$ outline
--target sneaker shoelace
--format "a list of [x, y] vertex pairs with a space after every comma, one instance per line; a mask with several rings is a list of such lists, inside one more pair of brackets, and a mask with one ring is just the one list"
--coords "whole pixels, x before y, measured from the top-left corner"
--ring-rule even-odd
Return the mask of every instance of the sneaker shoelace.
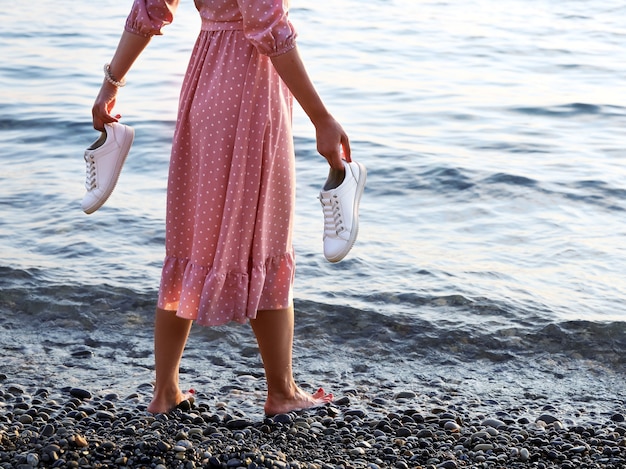
[[333, 195], [329, 197], [324, 197], [320, 195], [319, 199], [323, 208], [324, 222], [324, 233], [327, 235], [338, 235], [345, 230], [341, 209], [337, 195]]
[[86, 163], [86, 175], [85, 186], [88, 192], [96, 188], [96, 168], [95, 159], [93, 154], [85, 154], [84, 158]]

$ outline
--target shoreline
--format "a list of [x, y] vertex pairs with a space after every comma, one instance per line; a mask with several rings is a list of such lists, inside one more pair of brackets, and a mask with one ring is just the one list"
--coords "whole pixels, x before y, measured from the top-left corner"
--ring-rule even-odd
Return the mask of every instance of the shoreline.
[[269, 417], [247, 412], [247, 396], [230, 393], [225, 402], [216, 402], [202, 392], [196, 392], [196, 402], [192, 408], [177, 409], [166, 415], [151, 415], [144, 410], [151, 391], [150, 384], [139, 385], [134, 392], [124, 397], [112, 392], [92, 393], [89, 389], [68, 387], [58, 390], [25, 387], [0, 374], [0, 467], [25, 469], [39, 467], [80, 468], [239, 468], [323, 469], [340, 468], [416, 468], [429, 469], [482, 468], [620, 468], [626, 466], [626, 426], [624, 409], [575, 422], [561, 415], [555, 407], [548, 405], [536, 408], [523, 404], [509, 408], [499, 408], [495, 401], [479, 401], [475, 398], [438, 391], [423, 396], [411, 391], [396, 391], [392, 394], [383, 389], [344, 389], [332, 404], [315, 409]]
[[[152, 416], [144, 411], [152, 393], [153, 370], [151, 317], [141, 304], [123, 315], [100, 315], [100, 310], [128, 310], [125, 298], [119, 306], [98, 303], [88, 315], [46, 311], [45, 322], [32, 322], [32, 315], [16, 314], [7, 307], [2, 318], [3, 367], [0, 373], [0, 469], [63, 468], [102, 468], [191, 469], [199, 467], [230, 469], [247, 468], [311, 469], [388, 468], [406, 469], [505, 468], [540, 469], [555, 468], [614, 469], [626, 467], [626, 405], [623, 367], [573, 356], [530, 352], [505, 360], [485, 361], [457, 352], [415, 347], [415, 341], [400, 342], [383, 337], [377, 342], [363, 340], [364, 333], [354, 335], [321, 327], [316, 314], [302, 314], [298, 323], [294, 351], [297, 382], [311, 393], [321, 385], [337, 396], [332, 405], [318, 409], [266, 418], [262, 413], [265, 390], [262, 365], [249, 327], [193, 328], [181, 367], [181, 384], [195, 388], [196, 404], [192, 409], [176, 411], [169, 415]], [[391, 326], [376, 323], [379, 329], [391, 335]]]
[[[603, 329], [587, 345], [607, 339], [598, 360], [564, 346], [562, 333], [535, 347], [531, 337], [510, 351], [501, 343], [496, 354], [484, 335], [468, 341], [442, 334], [424, 338], [423, 323], [398, 317], [368, 316], [368, 312], [301, 302], [294, 346], [294, 366], [298, 383], [311, 393], [320, 386], [335, 393], [336, 399], [329, 407], [267, 418], [261, 413], [266, 390], [262, 365], [250, 327], [192, 328], [181, 366], [181, 385], [195, 388], [196, 406], [164, 416], [152, 416], [144, 411], [151, 396], [154, 370], [151, 295], [99, 292], [47, 287], [43, 292], [5, 291], [0, 301], [0, 343], [4, 352], [0, 377], [0, 469], [27, 469], [43, 467], [76, 468], [192, 469], [197, 467], [306, 469], [393, 468], [401, 469], [510, 468], [535, 469], [560, 468], [609, 469], [626, 467], [626, 407], [621, 328], [613, 336]], [[66, 298], [60, 305], [49, 301], [54, 295]]]

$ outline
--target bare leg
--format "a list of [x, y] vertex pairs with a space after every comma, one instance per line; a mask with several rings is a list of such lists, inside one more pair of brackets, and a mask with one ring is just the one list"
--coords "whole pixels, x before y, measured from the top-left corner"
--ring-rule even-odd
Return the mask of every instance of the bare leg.
[[156, 384], [153, 399], [146, 409], [152, 413], [165, 413], [171, 410], [186, 398], [179, 388], [179, 366], [192, 323], [193, 321], [177, 317], [175, 311], [156, 310], [154, 339]]
[[294, 315], [293, 306], [285, 309], [258, 311], [256, 319], [250, 321], [258, 343], [265, 370], [268, 390], [267, 398], [264, 409], [266, 414], [273, 415], [312, 407], [332, 401], [332, 394], [327, 394], [321, 389], [312, 395], [301, 390], [294, 381], [292, 369], [292, 353], [294, 326]]

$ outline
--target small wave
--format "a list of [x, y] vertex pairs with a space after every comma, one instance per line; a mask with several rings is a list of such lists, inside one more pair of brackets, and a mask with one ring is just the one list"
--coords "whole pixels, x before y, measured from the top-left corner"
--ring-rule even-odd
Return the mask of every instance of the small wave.
[[[29, 131], [41, 129], [47, 130], [53, 133], [53, 129], [62, 129], [66, 131], [70, 134], [81, 130], [87, 128], [84, 122], [66, 121], [57, 119], [32, 117], [32, 118], [22, 115], [17, 118], [0, 117], [0, 130], [27, 130]], [[13, 105], [0, 106], [0, 110], [4, 113], [12, 112]]]
[[526, 340], [534, 350], [551, 353], [568, 353], [588, 359], [600, 359], [606, 362], [622, 365], [626, 365], [626, 322], [597, 322], [582, 320], [553, 323], [526, 335]]
[[533, 179], [527, 177], [516, 175], [504, 173], [496, 173], [484, 179], [483, 182], [489, 184], [503, 184], [530, 187], [537, 185], [537, 181]]
[[622, 107], [613, 105], [600, 105], [588, 103], [571, 103], [554, 106], [526, 107], [514, 107], [509, 110], [518, 113], [536, 116], [557, 117], [571, 117], [595, 115], [610, 116], [620, 115], [623, 116], [625, 111]]
[[612, 211], [617, 211], [621, 212], [626, 210], [626, 207], [621, 205], [626, 198], [626, 190], [612, 186], [605, 181], [597, 180], [581, 180], [572, 183], [564, 184], [560, 184], [563, 197], [578, 203], [584, 203]]
[[[556, 182], [549, 186], [533, 178], [509, 173], [495, 173], [484, 178], [477, 183], [481, 191], [493, 189], [514, 193], [520, 188], [529, 189], [544, 197], [554, 199], [565, 199], [579, 203], [583, 203], [606, 209], [610, 211], [625, 211], [626, 207], [622, 205], [622, 201], [626, 200], [626, 190], [622, 189], [602, 180], [585, 180], [561, 182]], [[526, 191], [526, 197], [531, 193]]]
[[59, 283], [44, 269], [17, 269], [7, 266], [0, 266], [0, 315], [4, 321], [11, 322], [15, 316], [21, 316], [20, 322], [25, 319], [35, 328], [47, 324], [62, 322], [69, 328], [83, 328], [92, 329], [106, 323], [114, 326], [123, 325], [130, 315], [141, 315], [148, 319], [154, 310], [156, 295], [156, 291], [144, 292], [105, 284]]
[[373, 184], [367, 188], [368, 193], [389, 197], [413, 194], [417, 191], [432, 191], [440, 194], [445, 193], [455, 193], [462, 192], [472, 189], [475, 185], [471, 171], [466, 168], [439, 166], [414, 167], [413, 165], [398, 164], [384, 168], [372, 168], [368, 170], [368, 178], [394, 182], [390, 184]]
[[468, 176], [459, 168], [443, 167], [439, 167], [427, 171], [421, 175], [422, 177], [429, 181], [433, 185], [445, 190], [464, 191], [473, 187], [475, 185]]
[[[366, 298], [373, 308], [367, 309], [300, 299], [295, 300], [297, 315], [296, 327], [299, 346], [315, 350], [327, 347], [390, 360], [449, 360], [468, 363], [479, 359], [500, 362], [550, 354], [597, 361], [615, 367], [626, 367], [626, 322], [572, 321], [554, 321], [532, 311], [518, 311], [512, 306], [490, 301], [486, 298], [474, 299], [458, 294], [434, 296], [415, 294]], [[104, 284], [62, 284], [49, 280], [45, 271], [34, 269], [16, 269], [0, 265], [0, 322], [6, 330], [25, 327], [33, 328], [63, 327], [70, 335], [82, 330], [91, 331], [104, 328], [112, 331], [137, 327], [143, 336], [151, 323], [155, 305], [156, 291], [140, 291]], [[239, 329], [212, 328], [205, 333], [210, 336], [230, 334], [238, 341]], [[399, 312], [398, 301], [411, 304], [410, 312]]]
[[[499, 314], [519, 317], [524, 312], [511, 312], [500, 306], [476, 302], [459, 295], [424, 300], [422, 310], [426, 311], [429, 305], [446, 305], [439, 308], [439, 317], [431, 312], [416, 311], [414, 315], [402, 314], [389, 315], [379, 311], [365, 311], [349, 307], [308, 302], [298, 302], [297, 306], [301, 313], [302, 323], [298, 325], [299, 339], [312, 341], [320, 340], [378, 356], [393, 356], [416, 360], [436, 357], [466, 362], [482, 359], [498, 362], [545, 354], [559, 354], [573, 359], [580, 358], [595, 360], [615, 366], [626, 366], [626, 322], [610, 322], [574, 321], [547, 323], [532, 315], [524, 321], [507, 320], [498, 321]], [[467, 320], [462, 322], [457, 318], [462, 317], [458, 311], [446, 317], [445, 311], [450, 308], [464, 309]]]
[[486, 142], [474, 143], [473, 148], [477, 151], [483, 152], [486, 151], [496, 151], [501, 153], [524, 154], [548, 154], [552, 151], [551, 147], [542, 143], [532, 142], [510, 142], [499, 141], [495, 142]]

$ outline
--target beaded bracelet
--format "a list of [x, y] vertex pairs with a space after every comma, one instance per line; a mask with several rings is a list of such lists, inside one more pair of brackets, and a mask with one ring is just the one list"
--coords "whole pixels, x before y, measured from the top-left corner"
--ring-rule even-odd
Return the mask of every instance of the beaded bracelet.
[[116, 81], [112, 75], [110, 69], [110, 63], [109, 65], [108, 63], [104, 65], [104, 70], [105, 80], [114, 86], [119, 88], [120, 87], [124, 87], [126, 84], [126, 80], [124, 79], [120, 81]]

